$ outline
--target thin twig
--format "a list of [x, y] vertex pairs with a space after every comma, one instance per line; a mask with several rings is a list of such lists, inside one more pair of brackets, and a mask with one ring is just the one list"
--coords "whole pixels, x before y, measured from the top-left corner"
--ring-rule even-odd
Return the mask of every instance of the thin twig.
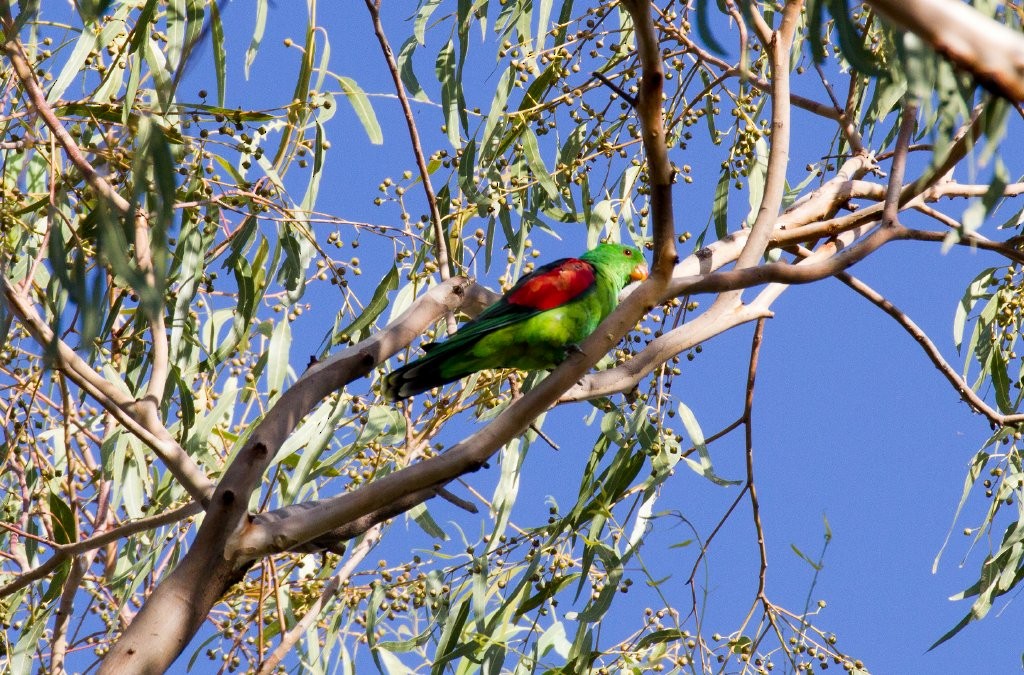
[[538, 437], [545, 441], [550, 447], [556, 451], [560, 451], [560, 447], [544, 432], [535, 424], [537, 423], [531, 423], [529, 429], [536, 433]]
[[42, 542], [55, 548], [55, 554], [44, 563], [20, 575], [0, 588], [0, 597], [4, 597], [25, 587], [32, 582], [45, 577], [70, 557], [101, 547], [138, 532], [154, 529], [160, 526], [176, 522], [197, 514], [203, 510], [200, 504], [193, 501], [167, 512], [127, 523], [73, 544], [55, 545], [49, 542]]
[[882, 295], [866, 284], [848, 273], [844, 272], [836, 275], [838, 279], [881, 309], [890, 316], [911, 335], [924, 351], [933, 364], [974, 411], [983, 415], [993, 424], [1004, 427], [1024, 423], [1024, 414], [1003, 415], [987, 404], [973, 389], [945, 360], [935, 345], [921, 328], [907, 315]]
[[815, 67], [830, 99], [839, 116], [840, 128], [846, 138], [851, 150], [856, 153], [865, 151], [862, 138], [856, 126], [855, 120], [851, 118], [852, 100], [856, 92], [856, 77], [851, 77], [848, 93], [848, 101], [845, 107], [841, 106], [821, 65], [815, 61]]
[[749, 486], [745, 485], [718, 522], [702, 546], [687, 580], [687, 585], [693, 586], [694, 581], [698, 567], [706, 555], [711, 543], [719, 531], [739, 504], [749, 488]]
[[401, 105], [409, 133], [413, 151], [430, 211], [435, 239], [437, 260], [441, 279], [446, 280], [451, 277], [450, 260], [441, 215], [434, 190], [432, 186], [428, 167], [413, 114], [401, 76], [400, 70], [380, 19], [380, 0], [365, 0], [373, 25], [375, 34], [379, 42], [394, 84], [398, 99]]
[[437, 491], [437, 495], [452, 504], [472, 514], [478, 513], [479, 511], [476, 505], [469, 501], [459, 497], [445, 488], [439, 488]]
[[602, 73], [598, 71], [593, 71], [592, 75], [612, 90], [635, 109], [637, 106], [637, 99], [633, 96], [625, 91]]
[[312, 603], [299, 621], [285, 633], [280, 644], [273, 651], [268, 658], [261, 663], [257, 671], [257, 675], [267, 675], [273, 672], [288, 653], [305, 633], [309, 627], [319, 616], [328, 602], [333, 598], [344, 583], [350, 579], [356, 567], [376, 545], [380, 541], [382, 525], [378, 524], [368, 531], [361, 542], [353, 549], [348, 559], [324, 587], [318, 599]]
[[745, 455], [746, 459], [747, 486], [751, 504], [752, 516], [756, 532], [760, 559], [757, 597], [765, 602], [767, 610], [768, 601], [765, 595], [766, 573], [768, 564], [764, 533], [761, 521], [759, 503], [754, 477], [753, 452], [753, 431], [752, 416], [754, 397], [754, 389], [765, 320], [759, 319], [756, 325], [752, 340], [747, 382], [744, 418], [746, 449]]

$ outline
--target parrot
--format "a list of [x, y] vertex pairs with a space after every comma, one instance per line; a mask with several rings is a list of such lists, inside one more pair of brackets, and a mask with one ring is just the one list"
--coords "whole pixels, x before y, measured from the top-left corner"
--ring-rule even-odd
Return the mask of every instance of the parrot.
[[617, 306], [619, 293], [629, 282], [647, 279], [649, 271], [641, 250], [632, 246], [610, 243], [602, 243], [577, 258], [563, 258], [542, 266], [523, 277], [497, 301], [442, 342], [423, 344], [424, 356], [392, 372], [384, 381], [383, 393], [386, 400], [401, 400], [485, 369], [510, 368], [525, 370], [552, 369], [564, 360], [600, 323]]

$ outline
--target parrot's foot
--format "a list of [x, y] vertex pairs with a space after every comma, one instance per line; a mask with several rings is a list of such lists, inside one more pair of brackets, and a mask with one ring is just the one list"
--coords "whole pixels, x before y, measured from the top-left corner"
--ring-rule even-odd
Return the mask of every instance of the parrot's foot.
[[571, 343], [566, 346], [566, 356], [577, 353], [582, 354], [583, 352], [579, 345], [575, 343]]

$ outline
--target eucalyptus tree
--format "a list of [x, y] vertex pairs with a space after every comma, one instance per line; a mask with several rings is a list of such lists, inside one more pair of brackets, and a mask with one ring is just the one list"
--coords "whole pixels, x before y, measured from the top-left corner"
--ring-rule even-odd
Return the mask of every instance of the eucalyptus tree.
[[[988, 511], [966, 533], [994, 540], [968, 590], [971, 608], [945, 641], [1018, 586], [1022, 574], [1021, 458], [1021, 357], [1016, 353], [1024, 278], [1019, 181], [1002, 145], [1021, 131], [1024, 50], [1019, 6], [954, 0], [721, 2], [419, 2], [415, 8], [368, 0], [327, 30], [312, 0], [305, 15], [259, 0], [254, 11], [198, 0], [82, 0], [73, 8], [2, 1], [2, 131], [2, 471], [1, 660], [10, 671], [162, 672], [178, 659], [198, 669], [319, 672], [374, 663], [381, 671], [764, 672], [866, 668], [810, 605], [775, 603], [755, 477], [755, 378], [765, 322], [790, 286], [837, 278], [908, 332], [971, 412], [985, 416], [993, 429], [971, 461], [960, 505], [984, 491]], [[576, 235], [590, 247], [607, 238], [644, 246], [652, 256], [650, 279], [626, 289], [617, 310], [552, 373], [486, 372], [395, 405], [380, 393], [387, 372], [497, 297], [471, 277], [495, 273], [504, 289], [552, 252], [545, 241]], [[962, 367], [884, 294], [851, 275], [857, 263], [885, 248], [979, 248], [986, 262], [961, 298], [953, 321]], [[733, 359], [745, 382], [734, 423], [707, 437], [676, 385], [705, 341], [752, 324], [750, 349]], [[526, 452], [561, 439], [544, 421], [565, 411], [588, 425], [590, 456], [578, 458], [569, 504], [527, 509]], [[711, 613], [700, 577], [723, 524], [741, 518], [753, 523], [745, 605], [722, 617]], [[655, 522], [686, 517], [663, 509], [669, 485], [721, 484], [728, 505], [717, 524], [672, 547], [650, 534]], [[356, 133], [402, 157], [409, 169], [365, 195], [324, 189], [331, 165], [361, 166]], [[294, 76], [239, 95], [269, 59], [264, 37], [284, 26]], [[714, 471], [709, 445], [736, 437], [744, 475], [729, 481]], [[657, 556], [694, 571], [670, 592], [647, 566]], [[697, 218], [686, 197], [713, 193], [711, 214]]]

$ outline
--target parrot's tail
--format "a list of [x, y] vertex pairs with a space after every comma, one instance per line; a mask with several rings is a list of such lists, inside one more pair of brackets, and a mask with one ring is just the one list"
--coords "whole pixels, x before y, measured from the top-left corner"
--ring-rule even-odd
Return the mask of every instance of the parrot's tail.
[[428, 390], [457, 380], [474, 372], [477, 368], [454, 368], [449, 353], [430, 352], [425, 356], [396, 370], [385, 378], [383, 392], [385, 399], [390, 401], [401, 400]]

